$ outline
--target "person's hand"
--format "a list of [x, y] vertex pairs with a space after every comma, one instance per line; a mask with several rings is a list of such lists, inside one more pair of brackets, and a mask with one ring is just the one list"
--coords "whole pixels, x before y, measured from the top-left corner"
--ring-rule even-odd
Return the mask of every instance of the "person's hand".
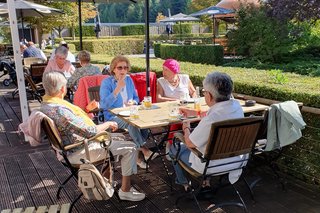
[[188, 120], [182, 122], [182, 130], [184, 131], [185, 128], [189, 128], [190, 130], [190, 121], [186, 121]]
[[121, 89], [125, 87], [126, 86], [125, 79], [126, 76], [124, 75], [125, 76], [121, 76], [118, 81], [117, 86], [120, 90]]
[[129, 99], [127, 103], [125, 103], [126, 106], [130, 106], [135, 105], [135, 101], [131, 99], [130, 100]]
[[109, 128], [111, 128], [112, 132], [116, 131], [118, 128], [118, 124], [117, 123], [113, 121], [109, 121], [108, 124], [109, 124]]

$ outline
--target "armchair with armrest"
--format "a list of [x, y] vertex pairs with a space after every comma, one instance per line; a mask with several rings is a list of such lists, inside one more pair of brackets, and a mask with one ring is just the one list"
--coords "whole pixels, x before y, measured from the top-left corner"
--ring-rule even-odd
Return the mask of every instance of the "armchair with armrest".
[[[72, 178], [78, 178], [78, 170], [81, 164], [75, 164], [70, 162], [67, 155], [68, 151], [77, 147], [85, 145], [84, 146], [87, 160], [90, 161], [90, 157], [88, 147], [88, 142], [94, 142], [101, 143], [101, 146], [107, 148], [111, 140], [108, 132], [103, 132], [96, 135], [95, 136], [73, 144], [68, 145], [64, 145], [62, 141], [59, 133], [54, 123], [50, 118], [47, 117], [42, 120], [41, 126], [44, 132], [48, 138], [49, 142], [56, 154], [58, 159], [63, 165], [69, 169], [71, 173], [59, 187], [57, 193], [57, 199], [59, 199], [61, 190], [62, 190], [67, 182]], [[72, 208], [75, 204], [81, 197], [84, 194], [80, 193], [73, 201], [71, 204], [70, 211], [71, 213]], [[91, 163], [97, 166], [104, 163], [105, 159], [104, 159]], [[101, 142], [96, 139], [100, 137], [104, 137], [104, 140]], [[112, 155], [109, 151], [109, 157], [112, 157]], [[104, 167], [107, 168], [107, 166]]]
[[[248, 161], [251, 156], [252, 151], [255, 145], [257, 134], [263, 120], [263, 117], [245, 117], [247, 118], [233, 119], [213, 123], [211, 127], [211, 131], [206, 148], [205, 153], [202, 153], [196, 148], [191, 149], [191, 152], [201, 160], [205, 165], [203, 172], [200, 172], [188, 165], [179, 159], [180, 145], [180, 141], [184, 141], [183, 135], [179, 133], [176, 133], [174, 139], [174, 145], [178, 146], [177, 151], [174, 161], [179, 164], [189, 180], [194, 180], [198, 183], [196, 187], [191, 186], [190, 193], [202, 213], [203, 211], [198, 201], [197, 196], [201, 192], [203, 182], [212, 176], [216, 176], [229, 175], [229, 181], [241, 202], [228, 202], [214, 205], [216, 208], [228, 205], [234, 205], [242, 207], [246, 212], [247, 209], [243, 199], [234, 185], [239, 179], [241, 177], [242, 169], [245, 168]], [[187, 194], [184, 195], [177, 198], [176, 203], [178, 205], [178, 201]], [[235, 156], [239, 156], [239, 158], [234, 158]], [[231, 179], [230, 175], [235, 177]], [[212, 207], [210, 205], [207, 210]], [[216, 160], [216, 163], [211, 162]], [[227, 158], [233, 158], [231, 160]]]

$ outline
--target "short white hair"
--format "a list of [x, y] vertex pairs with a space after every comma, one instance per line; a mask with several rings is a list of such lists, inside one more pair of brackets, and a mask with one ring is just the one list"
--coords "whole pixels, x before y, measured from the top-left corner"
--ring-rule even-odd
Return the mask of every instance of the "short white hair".
[[212, 95], [216, 102], [220, 102], [228, 100], [232, 97], [231, 96], [233, 88], [233, 82], [231, 78], [228, 74], [220, 72], [211, 72], [213, 73], [209, 73], [203, 81], [203, 85], [204, 89], [210, 93]]
[[54, 96], [60, 92], [61, 88], [67, 84], [67, 80], [63, 74], [64, 73], [62, 73], [58, 71], [47, 71], [49, 72], [45, 72], [43, 75], [42, 81], [44, 89], [45, 89], [45, 93], [50, 96]]
[[55, 55], [64, 56], [66, 58], [68, 55], [68, 49], [64, 46], [58, 46], [60, 47], [56, 48], [55, 53]]

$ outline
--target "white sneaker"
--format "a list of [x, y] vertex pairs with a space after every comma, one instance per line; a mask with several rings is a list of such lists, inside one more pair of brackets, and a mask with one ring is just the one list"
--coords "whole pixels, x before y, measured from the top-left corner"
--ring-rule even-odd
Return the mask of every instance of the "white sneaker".
[[168, 161], [172, 161], [171, 157], [169, 155], [170, 148], [172, 144], [167, 141], [165, 149], [166, 157], [166, 158]]
[[143, 193], [141, 193], [135, 190], [131, 190], [131, 188], [129, 192], [123, 192], [120, 188], [118, 192], [119, 197], [121, 200], [136, 201], [140, 201], [144, 199], [145, 199], [145, 194]]
[[140, 168], [145, 169], [147, 169], [147, 163], [146, 165], [145, 161], [141, 160], [140, 162], [137, 162], [137, 164]]
[[153, 160], [158, 156], [159, 156], [159, 153], [157, 152], [156, 151], [153, 155], [152, 154], [153, 152], [151, 151], [149, 151], [147, 155], [144, 155], [145, 160], [149, 160], [150, 157], [151, 155], [153, 156], [152, 157], [150, 160]]

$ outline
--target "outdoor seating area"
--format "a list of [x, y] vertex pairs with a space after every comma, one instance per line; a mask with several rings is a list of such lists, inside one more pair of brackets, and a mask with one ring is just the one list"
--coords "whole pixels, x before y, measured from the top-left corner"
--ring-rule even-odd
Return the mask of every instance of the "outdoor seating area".
[[[12, 99], [11, 95], [12, 89], [1, 86], [1, 121], [4, 125], [4, 131], [1, 132], [2, 148], [0, 152], [1, 166], [2, 192], [7, 195], [0, 198], [0, 210], [7, 209], [46, 206], [57, 204], [71, 203], [80, 194], [75, 179], [70, 179], [61, 192], [60, 199], [55, 196], [61, 183], [70, 175], [70, 171], [57, 160], [47, 141], [36, 147], [31, 147], [28, 143], [24, 142], [23, 135], [17, 133], [17, 125], [21, 122], [18, 99]], [[75, 205], [72, 212], [85, 212], [89, 211], [100, 212], [111, 211], [115, 212], [130, 211], [135, 212], [139, 211], [164, 212], [172, 211], [177, 212], [198, 212], [199, 210], [192, 198], [185, 197], [176, 205], [175, 200], [185, 193], [182, 188], [177, 185], [172, 184], [172, 178], [167, 174], [173, 174], [171, 163], [164, 159], [157, 158], [149, 163], [149, 170], [140, 170], [133, 178], [133, 185], [147, 194], [147, 198], [143, 201], [136, 203], [121, 201], [115, 196], [107, 201], [89, 201], [82, 197]], [[259, 177], [260, 181], [253, 187], [254, 202], [251, 197], [250, 191], [242, 180], [236, 185], [246, 205], [248, 212], [268, 212], [272, 211], [279, 212], [317, 212], [320, 206], [318, 191], [312, 189], [308, 186], [290, 177], [286, 177], [285, 191], [277, 178], [268, 167], [257, 168], [249, 162], [244, 176], [250, 185]], [[212, 194], [198, 197], [200, 208], [205, 209], [213, 202], [217, 204], [227, 201], [239, 202], [231, 188], [227, 187]], [[217, 212], [243, 212], [243, 209], [236, 206], [224, 206]], [[168, 124], [163, 120], [167, 115], [158, 114], [160, 123], [153, 123], [153, 128]], [[29, 110], [39, 107], [39, 103], [29, 99]], [[119, 181], [119, 164], [116, 165], [115, 179]], [[255, 105], [256, 109], [261, 110], [265, 109], [265, 105]], [[155, 136], [155, 139], [160, 141], [162, 136]], [[220, 181], [214, 178], [215, 185]], [[132, 120], [128, 122], [140, 122]], [[248, 108], [248, 112], [253, 111]], [[143, 114], [139, 115], [143, 119]], [[151, 117], [146, 115], [146, 119]], [[165, 162], [165, 166], [161, 165]]]
[[111, 0], [92, 1], [86, 0], [53, 1], [3, 0], [0, 7], [0, 213], [144, 212], [185, 213], [255, 213], [320, 212], [320, 101], [319, 83], [320, 79], [320, 15], [309, 8], [318, 8], [320, 4], [314, 0], [302, 5], [292, 1], [223, 0], [214, 3], [198, 0], [161, 1]]

